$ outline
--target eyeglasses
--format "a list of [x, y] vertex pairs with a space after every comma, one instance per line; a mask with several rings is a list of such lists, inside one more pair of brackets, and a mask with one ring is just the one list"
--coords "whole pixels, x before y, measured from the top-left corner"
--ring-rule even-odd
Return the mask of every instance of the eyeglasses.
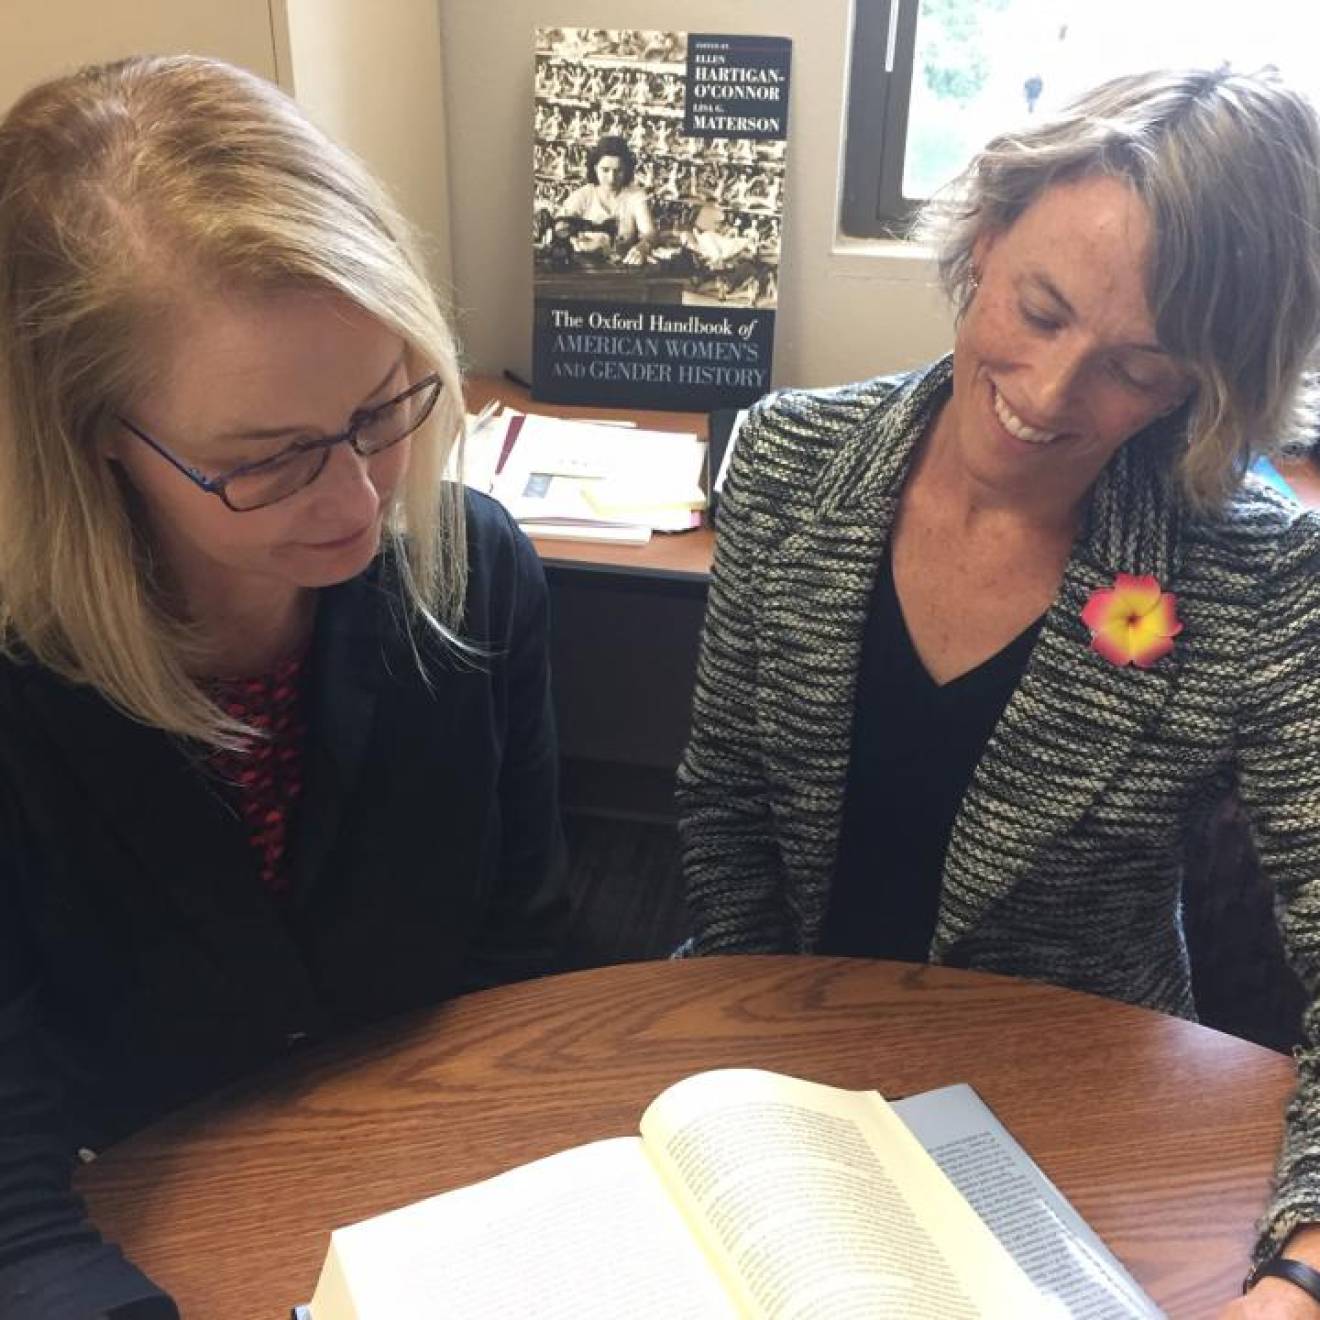
[[369, 457], [392, 447], [416, 431], [431, 414], [444, 384], [433, 372], [397, 396], [377, 406], [353, 412], [346, 430], [333, 436], [300, 439], [270, 458], [245, 464], [210, 478], [169, 451], [166, 447], [121, 415], [116, 420], [158, 453], [204, 491], [217, 496], [234, 512], [252, 511], [286, 499], [312, 483], [326, 467], [331, 449], [346, 442], [360, 457]]

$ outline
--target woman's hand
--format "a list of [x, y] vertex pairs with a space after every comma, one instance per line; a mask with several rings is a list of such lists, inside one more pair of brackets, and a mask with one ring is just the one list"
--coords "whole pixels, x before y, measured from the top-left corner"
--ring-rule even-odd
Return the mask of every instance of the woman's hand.
[[[1320, 1303], [1310, 1297], [1305, 1290], [1282, 1278], [1265, 1276], [1240, 1298], [1236, 1299], [1221, 1311], [1218, 1320], [1320, 1320]], [[1282, 1255], [1320, 1269], [1320, 1225], [1306, 1225], [1294, 1231], [1284, 1244]]]
[[1245, 1294], [1233, 1301], [1219, 1313], [1218, 1320], [1320, 1320], [1320, 1305], [1309, 1297], [1303, 1290], [1283, 1279], [1268, 1277], [1262, 1279]]
[[623, 259], [623, 263], [627, 265], [643, 265], [650, 259], [651, 245], [646, 239], [638, 241], [626, 254]]

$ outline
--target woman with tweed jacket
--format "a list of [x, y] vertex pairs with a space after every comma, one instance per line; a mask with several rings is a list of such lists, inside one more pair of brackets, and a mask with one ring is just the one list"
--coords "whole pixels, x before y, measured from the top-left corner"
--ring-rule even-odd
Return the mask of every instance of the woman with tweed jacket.
[[[696, 953], [798, 951], [914, 958], [1039, 978], [1182, 1015], [1194, 1012], [1180, 910], [1182, 844], [1231, 784], [1250, 813], [1261, 862], [1276, 889], [1292, 960], [1313, 989], [1320, 983], [1320, 521], [1242, 476], [1252, 458], [1307, 421], [1302, 369], [1320, 330], [1320, 134], [1312, 107], [1274, 78], [1217, 71], [1125, 77], [1089, 93], [1058, 119], [990, 142], [937, 213], [941, 274], [959, 312], [952, 357], [906, 375], [765, 399], [744, 425], [725, 493], [689, 743], [679, 776], [684, 864]], [[1312, 1007], [1275, 1195], [1262, 1227], [1257, 1265], [1285, 1256], [1320, 1266], [1320, 1018]], [[1226, 1315], [1320, 1315], [1320, 1273], [1308, 1283], [1264, 1276]]]

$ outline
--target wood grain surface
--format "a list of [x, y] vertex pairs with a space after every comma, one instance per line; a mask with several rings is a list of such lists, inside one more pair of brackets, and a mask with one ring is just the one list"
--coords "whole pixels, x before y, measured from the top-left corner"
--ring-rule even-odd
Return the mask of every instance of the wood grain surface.
[[1161, 1306], [1173, 1317], [1210, 1316], [1239, 1289], [1256, 1217], [1263, 1207], [1294, 1068], [1287, 1057], [1178, 1019], [1050, 987], [950, 969], [843, 959], [748, 957], [633, 964], [586, 971], [474, 995], [350, 1041], [299, 1055], [275, 1072], [179, 1114], [119, 1145], [81, 1173], [95, 1221], [180, 1302], [185, 1317], [276, 1318], [311, 1295], [332, 1228], [488, 1176], [571, 1145], [633, 1132], [644, 1106], [666, 1085], [705, 1067], [758, 1066], [848, 1088], [876, 1088], [889, 1097], [968, 1080]]

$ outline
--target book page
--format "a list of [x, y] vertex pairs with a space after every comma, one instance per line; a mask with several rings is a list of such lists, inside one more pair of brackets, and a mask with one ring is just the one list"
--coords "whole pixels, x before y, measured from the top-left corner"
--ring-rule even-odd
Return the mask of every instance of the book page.
[[893, 1102], [892, 1107], [1042, 1292], [1060, 1299], [1075, 1320], [1148, 1320], [1163, 1315], [969, 1085], [956, 1085]]
[[585, 524], [527, 521], [520, 521], [519, 526], [530, 537], [586, 542], [601, 542], [631, 545], [646, 545], [651, 539], [651, 528], [627, 525]]
[[882, 1099], [873, 1092], [849, 1092], [753, 1070], [727, 1070], [695, 1075], [667, 1089], [643, 1116], [642, 1133], [647, 1150], [721, 1273], [753, 1314], [779, 1320], [858, 1320], [883, 1315], [889, 1320], [970, 1320], [981, 1316], [1008, 1319], [1056, 1314]]
[[568, 1150], [485, 1181], [402, 1208], [334, 1233], [328, 1262], [312, 1305], [313, 1320], [435, 1320], [495, 1320], [534, 1315], [543, 1320], [693, 1320], [735, 1316], [739, 1313], [665, 1192], [637, 1138], [618, 1138]]
[[483, 412], [483, 414], [467, 414], [467, 428], [463, 445], [454, 445], [445, 475], [447, 480], [461, 480], [469, 486], [484, 493], [489, 493], [494, 482], [510, 420], [516, 415], [510, 409], [499, 415]]
[[707, 446], [694, 435], [610, 427], [590, 422], [574, 422], [532, 414], [525, 417], [515, 443], [491, 490], [517, 519], [569, 518], [587, 522], [637, 522], [669, 529], [690, 525], [690, 517], [676, 521], [671, 506], [682, 506], [686, 515], [706, 504], [700, 484]]

